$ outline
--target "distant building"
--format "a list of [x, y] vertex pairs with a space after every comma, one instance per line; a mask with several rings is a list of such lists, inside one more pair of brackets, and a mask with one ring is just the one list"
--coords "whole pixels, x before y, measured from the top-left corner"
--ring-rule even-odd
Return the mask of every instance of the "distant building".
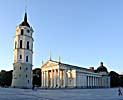
[[33, 31], [32, 26], [31, 28], [27, 21], [27, 13], [25, 13], [24, 20], [23, 22], [16, 27], [16, 34], [14, 38], [14, 56], [13, 71], [12, 86], [12, 87], [23, 88], [32, 88], [32, 66], [33, 50], [33, 39], [32, 35]]
[[49, 60], [47, 61], [41, 66], [42, 76], [41, 81], [42, 79], [42, 88], [109, 88], [110, 86], [110, 77], [108, 76], [108, 72], [106, 68], [106, 67], [103, 66], [103, 62], [102, 61], [100, 65], [97, 69], [95, 73], [93, 66], [89, 69], [80, 67], [73, 65], [65, 64], [58, 61]]

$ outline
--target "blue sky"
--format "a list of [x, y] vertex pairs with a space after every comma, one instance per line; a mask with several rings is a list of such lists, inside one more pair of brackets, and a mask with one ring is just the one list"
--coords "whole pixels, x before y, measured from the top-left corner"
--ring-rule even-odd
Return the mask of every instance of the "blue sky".
[[123, 17], [123, 0], [1, 0], [0, 3], [0, 69], [8, 70], [13, 69], [13, 43], [15, 32], [16, 26], [22, 22], [25, 11], [25, 7], [27, 4], [28, 21], [34, 29], [34, 35], [33, 33], [34, 41], [34, 54], [33, 63], [34, 67], [40, 67], [42, 62], [47, 60], [49, 55], [49, 50], [51, 50], [53, 60], [58, 60], [58, 56], [61, 56], [61, 60], [62, 62], [81, 66], [87, 68], [90, 66], [98, 67], [100, 62], [103, 61], [105, 65], [109, 71], [113, 70], [119, 73], [123, 73], [123, 62], [122, 64], [123, 56]]

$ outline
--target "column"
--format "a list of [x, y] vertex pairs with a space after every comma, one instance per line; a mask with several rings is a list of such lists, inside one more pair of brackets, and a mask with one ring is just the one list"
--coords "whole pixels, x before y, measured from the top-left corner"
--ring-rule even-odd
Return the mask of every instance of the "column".
[[44, 71], [44, 87], [46, 87], [46, 71]]
[[51, 89], [53, 86], [53, 70], [51, 70]]
[[58, 69], [58, 89], [60, 86], [60, 69]]
[[64, 88], [66, 88], [66, 68], [64, 71]]
[[46, 74], [47, 78], [46, 76], [47, 82], [46, 80], [46, 85], [48, 88], [48, 80], [49, 82], [48, 77], [48, 71], [46, 71]]
[[81, 88], [83, 88], [83, 74], [81, 74], [81, 81], [82, 79], [81, 84]]
[[99, 87], [98, 81], [98, 77], [96, 77], [96, 86]]
[[99, 89], [99, 77], [97, 77], [97, 85]]
[[84, 86], [83, 84], [84, 88], [86, 88], [87, 82], [86, 77], [88, 76], [84, 75], [83, 78], [84, 76]]
[[44, 87], [44, 71], [42, 71], [42, 87]]
[[56, 88], [56, 69], [54, 69], [54, 88]]
[[99, 81], [99, 77], [97, 78], [98, 86], [99, 88], [100, 86]]
[[84, 75], [82, 73], [82, 86], [84, 89], [84, 83], [85, 83], [84, 79]]
[[95, 83], [96, 87], [98, 87], [97, 84], [97, 76], [95, 79], [96, 85]]
[[88, 76], [86, 76], [86, 87], [88, 87]]
[[93, 78], [93, 89], [95, 85], [94, 80], [94, 75]]
[[46, 80], [46, 84], [45, 82], [47, 88], [48, 85], [47, 83], [48, 83], [47, 79], [48, 81], [47, 70], [45, 74], [46, 74], [46, 78], [45, 76]]
[[88, 75], [88, 87], [90, 87], [90, 77]]
[[94, 77], [94, 87], [96, 87], [96, 77]]
[[85, 79], [84, 79], [85, 81], [84, 86], [85, 84], [85, 88], [87, 88], [88, 80], [87, 81], [87, 76], [85, 74]]
[[99, 76], [98, 80], [99, 84], [99, 87], [101, 87], [100, 78]]
[[90, 76], [90, 85], [92, 89], [92, 76]]
[[91, 89], [92, 87], [92, 82], [93, 84], [92, 80], [92, 76], [90, 77]]

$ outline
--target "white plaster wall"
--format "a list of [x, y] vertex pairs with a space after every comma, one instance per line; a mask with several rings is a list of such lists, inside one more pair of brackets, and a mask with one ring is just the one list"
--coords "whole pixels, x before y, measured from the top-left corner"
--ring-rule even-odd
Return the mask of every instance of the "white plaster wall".
[[[32, 71], [29, 70], [32, 70], [32, 65], [28, 64], [20, 64], [22, 63], [18, 64], [20, 63], [16, 64], [18, 63], [14, 64], [15, 70], [13, 72], [13, 76], [12, 87], [18, 87], [22, 88], [20, 87], [25, 88], [31, 88], [32, 86]], [[28, 68], [27, 70], [25, 69]], [[29, 79], [29, 84], [28, 82]], [[20, 68], [21, 66], [21, 70]], [[27, 78], [26, 76], [27, 74]]]
[[[31, 88], [32, 86], [32, 61], [33, 55], [32, 57], [33, 51], [33, 43], [32, 32], [33, 32], [32, 28], [31, 28], [24, 26], [20, 26], [16, 27], [16, 36], [14, 38], [14, 59], [13, 70], [14, 68], [13, 72], [12, 87], [27, 88]], [[27, 41], [29, 41], [29, 50], [27, 50]], [[20, 40], [22, 40], [22, 48], [18, 47], [20, 46]], [[23, 35], [19, 35], [21, 34], [21, 29], [25, 30], [24, 31]], [[26, 56], [28, 56], [28, 62], [26, 62]], [[17, 42], [16, 47], [15, 49], [15, 41]], [[28, 32], [27, 34], [27, 30], [30, 30], [29, 34]], [[20, 55], [22, 55], [22, 59], [20, 59]]]
[[67, 85], [69, 87], [76, 87], [76, 70], [70, 70], [72, 71], [68, 70], [67, 75], [67, 80], [68, 78]]

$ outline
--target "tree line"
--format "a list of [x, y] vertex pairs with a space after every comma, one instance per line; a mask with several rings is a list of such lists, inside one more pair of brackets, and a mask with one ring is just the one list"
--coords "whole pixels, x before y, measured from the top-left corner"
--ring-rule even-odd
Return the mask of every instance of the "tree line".
[[[12, 74], [13, 70], [8, 71], [2, 70], [1, 69], [0, 76], [0, 86], [3, 87], [7, 87], [11, 86], [12, 80]], [[123, 87], [123, 75], [120, 75], [114, 71], [111, 71], [109, 74], [109, 75], [111, 79], [109, 80], [111, 81], [110, 84], [111, 82], [111, 87]], [[35, 68], [33, 71], [33, 83], [32, 81], [33, 85], [34, 86], [40, 87], [41, 85], [41, 69], [39, 68]]]

